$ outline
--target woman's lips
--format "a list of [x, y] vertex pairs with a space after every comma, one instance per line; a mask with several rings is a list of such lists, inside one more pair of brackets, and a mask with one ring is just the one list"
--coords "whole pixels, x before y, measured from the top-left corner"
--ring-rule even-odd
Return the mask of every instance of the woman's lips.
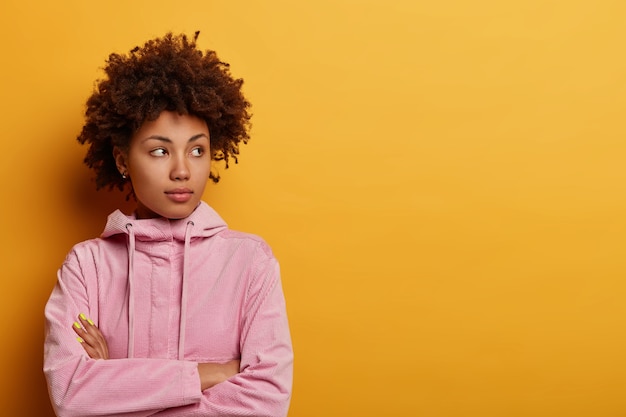
[[176, 202], [181, 202], [181, 203], [189, 201], [192, 197], [193, 193], [191, 190], [184, 188], [186, 189], [178, 189], [170, 190], [165, 192], [168, 198]]

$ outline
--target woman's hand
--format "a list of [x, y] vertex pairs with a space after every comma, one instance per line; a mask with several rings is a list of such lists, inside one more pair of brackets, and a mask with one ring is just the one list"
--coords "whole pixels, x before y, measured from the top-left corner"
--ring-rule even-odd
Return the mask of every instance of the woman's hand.
[[198, 363], [198, 371], [200, 375], [201, 385], [201, 390], [204, 390], [224, 381], [240, 372], [240, 360], [234, 360], [224, 363]]
[[78, 317], [78, 321], [73, 323], [72, 328], [78, 336], [77, 340], [81, 343], [84, 349], [89, 356], [94, 359], [109, 359], [108, 346], [103, 335], [91, 319], [87, 318], [82, 312]]

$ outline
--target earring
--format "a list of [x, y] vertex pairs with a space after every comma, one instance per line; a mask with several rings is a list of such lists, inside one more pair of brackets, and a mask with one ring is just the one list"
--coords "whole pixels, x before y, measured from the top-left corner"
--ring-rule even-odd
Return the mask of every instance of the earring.
[[127, 178], [127, 174], [126, 172], [122, 172], [121, 175], [124, 180]]

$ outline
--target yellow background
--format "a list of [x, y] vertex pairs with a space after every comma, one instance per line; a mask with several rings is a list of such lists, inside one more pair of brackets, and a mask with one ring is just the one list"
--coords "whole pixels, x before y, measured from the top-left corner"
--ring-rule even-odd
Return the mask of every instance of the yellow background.
[[626, 231], [626, 57], [626, 3], [620, 0], [483, 0], [149, 1], [50, 1], [4, 0], [0, 8], [1, 61], [0, 76], [1, 287], [0, 414], [8, 416], [52, 416], [42, 372], [43, 307], [56, 278], [55, 272], [73, 243], [99, 234], [107, 214], [120, 204], [128, 208], [120, 193], [95, 192], [82, 158], [85, 151], [76, 142], [85, 102], [109, 52], [121, 52], [169, 30], [191, 34], [201, 29], [200, 46], [216, 50], [245, 81], [245, 90], [254, 107], [252, 141], [242, 149], [240, 164], [222, 171], [222, 183], [208, 186], [205, 197], [234, 228], [260, 234], [271, 244], [281, 262], [296, 355], [295, 380], [290, 417], [397, 416], [626, 416], [626, 325], [624, 236]]

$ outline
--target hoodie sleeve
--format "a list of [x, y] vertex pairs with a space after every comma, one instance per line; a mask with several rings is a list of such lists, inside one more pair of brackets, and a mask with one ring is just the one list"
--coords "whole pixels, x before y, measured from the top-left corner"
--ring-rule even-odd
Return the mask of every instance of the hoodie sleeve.
[[195, 362], [161, 359], [120, 359], [98, 360], [91, 359], [84, 351], [71, 327], [79, 311], [90, 315], [93, 310], [89, 304], [90, 299], [96, 298], [97, 284], [86, 285], [84, 274], [75, 251], [71, 252], [58, 274], [58, 279], [45, 308], [46, 331], [44, 349], [44, 372], [47, 379], [51, 401], [57, 416], [128, 416], [139, 417], [152, 415], [166, 408], [185, 406], [198, 403], [202, 397], [197, 366]]
[[201, 402], [176, 409], [164, 410], [155, 415], [160, 417], [171, 416], [211, 416], [230, 417], [243, 416], [266, 417], [282, 417], [287, 416], [291, 395], [293, 370], [293, 353], [278, 263], [263, 243], [256, 255], [246, 300], [243, 305], [243, 317], [241, 342], [241, 372], [228, 380], [204, 391]]

